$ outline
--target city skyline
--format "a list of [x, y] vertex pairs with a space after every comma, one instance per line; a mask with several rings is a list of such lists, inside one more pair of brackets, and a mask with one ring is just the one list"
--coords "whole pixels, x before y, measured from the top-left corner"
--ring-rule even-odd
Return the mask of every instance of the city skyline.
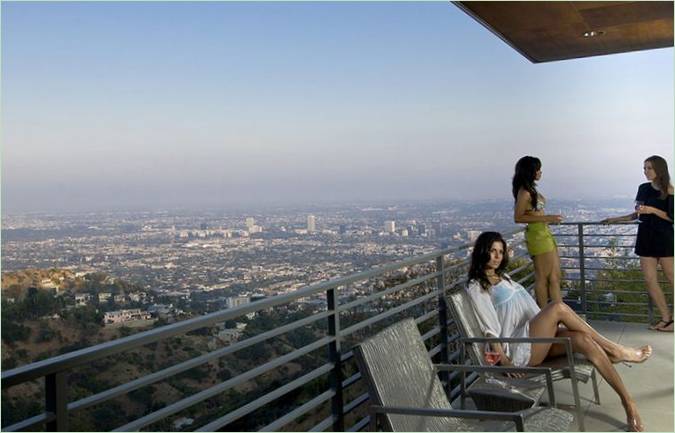
[[2, 214], [15, 212], [212, 206], [390, 200], [477, 200], [510, 198], [510, 179], [516, 159], [528, 153], [543, 161], [542, 192], [552, 199], [624, 198], [630, 202], [643, 178], [642, 159], [659, 153], [673, 164], [673, 48], [533, 65], [450, 3], [160, 3], [2, 3], [3, 122]]

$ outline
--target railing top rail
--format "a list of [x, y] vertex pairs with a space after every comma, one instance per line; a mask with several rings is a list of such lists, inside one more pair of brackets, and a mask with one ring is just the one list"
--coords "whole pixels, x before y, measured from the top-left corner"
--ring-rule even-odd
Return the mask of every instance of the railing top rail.
[[569, 221], [567, 222], [563, 222], [555, 224], [550, 224], [554, 226], [557, 225], [599, 225], [607, 226], [612, 225], [618, 225], [622, 226], [631, 225], [636, 225], [639, 223], [633, 221], [629, 222], [624, 222], [606, 223], [598, 221]]
[[[183, 334], [204, 327], [236, 318], [252, 312], [255, 312], [290, 302], [297, 299], [311, 296], [332, 289], [377, 276], [407, 266], [428, 262], [442, 256], [469, 248], [473, 245], [469, 243], [456, 247], [434, 251], [429, 253], [376, 267], [371, 269], [346, 276], [313, 284], [289, 293], [274, 296], [269, 298], [233, 308], [219, 311], [103, 343], [29, 364], [2, 372], [1, 377], [3, 389], [27, 381], [36, 379], [65, 370], [108, 356], [158, 341], [165, 338]], [[520, 228], [505, 235], [510, 236], [524, 229]]]

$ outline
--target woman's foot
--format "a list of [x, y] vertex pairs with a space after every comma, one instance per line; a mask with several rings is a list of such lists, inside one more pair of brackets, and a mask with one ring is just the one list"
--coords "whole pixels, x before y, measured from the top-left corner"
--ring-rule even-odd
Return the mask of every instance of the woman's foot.
[[627, 431], [632, 432], [642, 432], [646, 431], [644, 426], [638, 414], [636, 417], [634, 417], [628, 416], [627, 420], [627, 424], [628, 426]]
[[633, 403], [626, 406], [627, 422], [627, 431], [632, 432], [641, 432], [645, 431], [645, 427], [642, 421], [638, 412], [637, 406]]
[[[650, 328], [647, 329], [661, 331], [672, 332], [673, 326], [673, 319], [671, 318], [667, 320], [665, 319], [661, 319], [656, 323], [648, 327]], [[669, 330], [671, 331], [667, 331], [667, 328], [671, 329]]]
[[652, 349], [650, 345], [646, 345], [637, 349], [633, 348], [623, 347], [619, 356], [617, 357], [612, 356], [610, 359], [612, 363], [618, 363], [622, 362], [633, 363], [642, 363], [646, 361], [652, 354]]

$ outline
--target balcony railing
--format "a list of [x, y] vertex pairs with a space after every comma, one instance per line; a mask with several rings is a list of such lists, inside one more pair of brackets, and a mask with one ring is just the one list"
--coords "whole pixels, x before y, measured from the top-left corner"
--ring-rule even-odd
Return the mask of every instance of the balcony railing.
[[[600, 223], [581, 223], [574, 222], [551, 226], [558, 243], [561, 262], [563, 289], [568, 291], [566, 302], [592, 319], [649, 322], [654, 322], [654, 306], [645, 289], [638, 257], [633, 252], [637, 230], [637, 223], [625, 223], [608, 225]], [[669, 283], [660, 271], [658, 277], [661, 288], [668, 288]], [[665, 293], [668, 303], [672, 308], [673, 295], [672, 286]]]
[[[315, 421], [303, 429], [311, 431], [359, 431], [369, 424], [364, 404], [368, 398], [353, 360], [352, 345], [402, 317], [414, 317], [421, 329], [430, 354], [437, 362], [453, 362], [459, 356], [453, 324], [448, 318], [442, 293], [464, 283], [469, 258], [450, 258], [469, 250], [469, 244], [388, 264], [348, 276], [311, 285], [296, 291], [154, 329], [2, 372], [2, 390], [32, 381], [44, 381], [44, 411], [2, 429], [12, 431], [42, 428], [49, 431], [66, 431], [75, 413], [110, 401], [138, 389], [165, 381], [185, 372], [259, 344], [285, 338], [302, 328], [315, 330], [316, 339], [312, 342], [262, 361], [256, 366], [117, 427], [119, 431], [139, 430], [174, 417], [228, 391], [262, 378], [267, 373], [311, 355], [318, 364], [302, 370], [285, 381], [262, 391], [246, 402], [238, 402], [237, 407], [207, 419], [200, 417], [196, 427], [200, 432], [224, 429], [247, 416], [255, 416], [255, 427], [261, 431], [275, 431], [289, 427], [295, 430], [308, 419]], [[129, 353], [138, 348], [249, 315], [295, 305], [306, 300], [318, 301], [323, 307], [300, 318], [247, 337], [224, 347], [218, 348], [77, 400], [70, 402], [68, 376], [81, 367], [104, 358]], [[593, 262], [610, 258], [584, 255], [591, 249], [600, 247], [588, 241], [635, 236], [623, 232], [624, 226], [611, 226], [620, 229], [617, 233], [590, 234], [595, 224], [569, 223], [560, 226], [558, 238], [566, 272], [577, 261], [578, 278], [565, 277], [569, 290], [579, 294], [581, 311], [602, 316], [607, 313], [594, 310], [596, 284], [604, 280]], [[534, 280], [532, 266], [523, 243], [522, 229], [510, 234], [509, 244], [515, 251], [511, 276], [531, 290]], [[256, 416], [257, 411], [281, 403], [288, 404], [287, 398], [311, 383], [322, 379], [326, 385], [276, 418]], [[456, 375], [445, 373], [442, 379], [451, 397], [455, 398], [460, 391]], [[622, 313], [616, 317], [647, 318], [649, 313]], [[650, 307], [646, 302], [623, 302], [632, 308]], [[636, 260], [627, 256], [610, 256], [612, 260]], [[359, 286], [359, 296], [352, 290]]]

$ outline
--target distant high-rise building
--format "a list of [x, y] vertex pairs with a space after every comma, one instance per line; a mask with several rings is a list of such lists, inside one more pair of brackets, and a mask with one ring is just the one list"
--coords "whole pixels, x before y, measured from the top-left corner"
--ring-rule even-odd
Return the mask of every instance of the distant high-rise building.
[[250, 302], [250, 298], [247, 296], [232, 296], [226, 298], [226, 304], [227, 308], [235, 308], [239, 306], [247, 304]]
[[419, 224], [418, 227], [418, 233], [421, 237], [422, 236], [426, 235], [426, 225], [424, 224]]
[[347, 228], [346, 224], [340, 224], [339, 227], [339, 234], [346, 234], [347, 230]]
[[245, 221], [246, 226], [250, 229], [251, 227], [255, 225], [255, 219], [252, 217], [247, 217]]
[[389, 221], [385, 221], [384, 226], [384, 231], [388, 233], [394, 233], [395, 231], [395, 221], [391, 220], [387, 220]]
[[415, 232], [416, 234], [416, 229], [415, 225], [411, 225], [413, 224], [407, 226], [407, 230], [409, 235], [414, 236]]
[[432, 228], [434, 232], [435, 236], [441, 236], [442, 232], [441, 223], [439, 222], [433, 222], [432, 224]]
[[468, 240], [472, 243], [476, 241], [481, 232], [477, 230], [468, 230], [467, 233]]
[[406, 237], [410, 234], [409, 233], [407, 229], [403, 229], [401, 232], [401, 236]]
[[308, 215], [307, 218], [307, 231], [310, 233], [312, 233], [316, 231], [316, 223], [315, 216], [313, 215]]
[[200, 226], [200, 230], [207, 230], [208, 227], [206, 223], [201, 223]]

